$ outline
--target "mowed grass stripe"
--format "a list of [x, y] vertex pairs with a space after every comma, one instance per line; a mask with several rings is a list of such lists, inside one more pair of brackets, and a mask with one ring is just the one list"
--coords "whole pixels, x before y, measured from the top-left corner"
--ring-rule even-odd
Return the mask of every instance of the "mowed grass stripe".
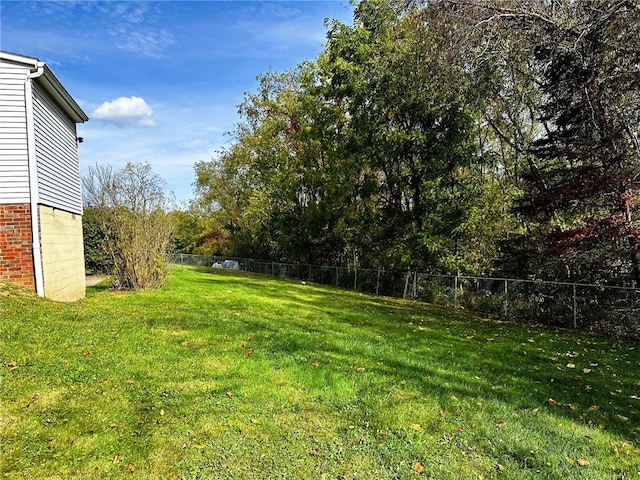
[[637, 345], [617, 340], [478, 318], [468, 313], [259, 276], [200, 268], [177, 267], [165, 289], [149, 292], [113, 292], [102, 286], [91, 288], [86, 299], [74, 304], [54, 303], [8, 288], [0, 303], [2, 378], [0, 393], [0, 474], [4, 478], [120, 478], [126, 474], [143, 478], [305, 478], [458, 478], [569, 479], [640, 478], [640, 356]]

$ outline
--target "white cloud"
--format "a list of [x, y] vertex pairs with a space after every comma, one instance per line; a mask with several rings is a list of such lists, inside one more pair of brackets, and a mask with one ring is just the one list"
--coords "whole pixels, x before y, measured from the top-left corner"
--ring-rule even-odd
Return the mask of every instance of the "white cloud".
[[151, 118], [153, 114], [152, 108], [140, 97], [133, 96], [131, 97], [121, 97], [109, 102], [105, 102], [101, 105], [92, 113], [92, 117], [120, 127], [135, 126], [141, 126], [150, 127], [156, 125], [155, 121]]
[[128, 52], [135, 53], [148, 58], [160, 58], [167, 47], [174, 43], [173, 35], [165, 30], [148, 30], [135, 31], [124, 33], [125, 41], [119, 44], [118, 48]]

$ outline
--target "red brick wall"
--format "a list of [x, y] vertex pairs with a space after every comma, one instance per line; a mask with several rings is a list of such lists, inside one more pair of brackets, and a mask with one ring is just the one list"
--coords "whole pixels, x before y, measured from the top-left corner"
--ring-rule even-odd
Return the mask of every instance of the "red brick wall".
[[35, 290], [32, 249], [30, 204], [14, 204], [0, 205], [0, 282], [12, 283]]

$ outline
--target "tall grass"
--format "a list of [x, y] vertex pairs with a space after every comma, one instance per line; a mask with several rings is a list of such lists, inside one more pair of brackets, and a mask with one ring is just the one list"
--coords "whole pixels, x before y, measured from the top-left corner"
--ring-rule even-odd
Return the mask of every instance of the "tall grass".
[[0, 302], [2, 378], [0, 393], [0, 474], [5, 478], [140, 478], [225, 479], [420, 478], [599, 479], [640, 478], [640, 355], [636, 344], [478, 318], [459, 311], [237, 273], [177, 267], [165, 289], [151, 292], [113, 292], [101, 286], [89, 289], [88, 298], [75, 304], [55, 303], [8, 289]]

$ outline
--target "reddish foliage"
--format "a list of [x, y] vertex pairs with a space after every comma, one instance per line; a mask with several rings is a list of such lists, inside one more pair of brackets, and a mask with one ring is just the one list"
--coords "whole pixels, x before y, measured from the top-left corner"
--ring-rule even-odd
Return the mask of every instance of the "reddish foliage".
[[556, 231], [549, 236], [549, 240], [552, 242], [554, 253], [559, 254], [566, 253], [569, 249], [582, 248], [602, 242], [608, 242], [618, 239], [636, 239], [640, 238], [640, 228], [629, 221], [623, 213], [615, 213], [603, 218], [589, 220], [586, 225], [582, 227], [564, 231]]

